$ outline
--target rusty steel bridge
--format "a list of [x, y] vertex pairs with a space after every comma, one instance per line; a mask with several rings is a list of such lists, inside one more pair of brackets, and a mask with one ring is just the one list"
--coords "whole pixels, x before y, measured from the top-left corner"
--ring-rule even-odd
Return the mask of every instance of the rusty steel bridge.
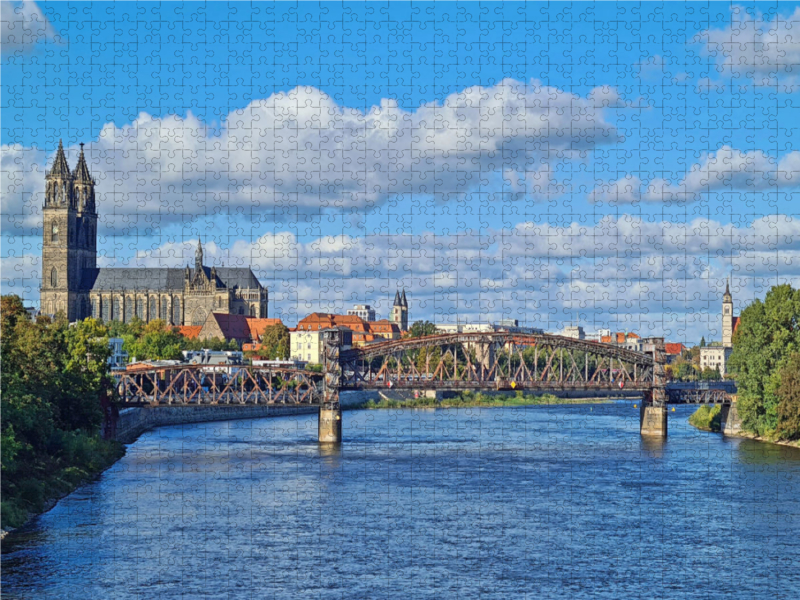
[[321, 372], [282, 367], [179, 365], [116, 374], [116, 394], [121, 406], [156, 406], [241, 405], [251, 404], [320, 406], [321, 424], [323, 413], [341, 423], [339, 393], [343, 391], [375, 390], [442, 391], [488, 390], [542, 393], [609, 391], [621, 390], [643, 392], [643, 405], [661, 408], [670, 403], [730, 403], [730, 394], [720, 389], [671, 389], [666, 382], [663, 338], [642, 339], [643, 353], [613, 345], [546, 334], [520, 334], [499, 332], [448, 334], [382, 342], [359, 348], [341, 348], [338, 331], [325, 332], [325, 362]]

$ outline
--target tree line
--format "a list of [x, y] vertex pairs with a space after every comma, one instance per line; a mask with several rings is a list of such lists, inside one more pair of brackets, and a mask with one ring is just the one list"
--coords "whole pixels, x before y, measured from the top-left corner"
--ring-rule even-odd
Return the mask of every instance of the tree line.
[[97, 321], [87, 320], [70, 326], [62, 314], [53, 320], [44, 316], [31, 320], [18, 296], [2, 296], [0, 310], [0, 353], [2, 357], [2, 373], [0, 377], [0, 396], [2, 423], [0, 430], [0, 465], [2, 469], [2, 524], [3, 528], [19, 526], [30, 514], [41, 512], [51, 500], [67, 493], [87, 478], [111, 464], [124, 452], [122, 445], [101, 439], [99, 432], [103, 417], [101, 399], [110, 400], [113, 384], [108, 374], [109, 348], [104, 329]]
[[795, 290], [787, 284], [772, 287], [763, 301], [757, 299], [741, 312], [738, 326], [733, 338], [733, 349], [728, 365], [737, 382], [738, 393], [737, 407], [744, 429], [760, 436], [791, 440], [800, 439], [800, 289]]

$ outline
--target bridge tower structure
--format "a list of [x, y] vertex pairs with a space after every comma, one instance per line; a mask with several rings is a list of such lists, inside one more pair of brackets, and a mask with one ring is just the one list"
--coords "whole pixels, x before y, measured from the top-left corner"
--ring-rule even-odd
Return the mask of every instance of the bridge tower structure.
[[324, 360], [323, 397], [319, 410], [318, 425], [318, 442], [328, 444], [339, 444], [342, 440], [342, 413], [339, 398], [341, 383], [342, 370], [340, 358], [340, 352], [343, 341], [341, 330], [332, 329], [323, 332]]
[[664, 338], [646, 338], [642, 340], [644, 351], [653, 355], [653, 384], [650, 390], [645, 391], [640, 410], [640, 432], [642, 436], [666, 437], [668, 430], [668, 421], [666, 383], [666, 372], [665, 368], [666, 358]]

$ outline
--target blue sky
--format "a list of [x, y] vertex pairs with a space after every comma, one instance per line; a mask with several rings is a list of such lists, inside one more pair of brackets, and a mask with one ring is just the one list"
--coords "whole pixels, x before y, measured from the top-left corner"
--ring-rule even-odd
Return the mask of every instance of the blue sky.
[[738, 309], [776, 283], [800, 283], [800, 154], [794, 149], [800, 64], [799, 13], [795, 4], [591, 4], [443, 3], [365, 4], [3, 3], [2, 79], [2, 289], [38, 301], [40, 215], [44, 172], [61, 138], [74, 165], [82, 141], [98, 185], [102, 265], [180, 266], [190, 260], [198, 235], [216, 264], [249, 264], [271, 291], [271, 313], [291, 324], [312, 310], [341, 311], [354, 302], [372, 302], [385, 317], [397, 285], [410, 289], [412, 317], [440, 321], [514, 318], [554, 331], [574, 321], [591, 330], [607, 327], [691, 342], [719, 338], [719, 296], [730, 273]]

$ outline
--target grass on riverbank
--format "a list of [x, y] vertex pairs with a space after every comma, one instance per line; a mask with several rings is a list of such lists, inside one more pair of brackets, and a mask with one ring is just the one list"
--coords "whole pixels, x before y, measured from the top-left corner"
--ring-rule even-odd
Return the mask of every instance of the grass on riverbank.
[[18, 477], [13, 483], [4, 481], [2, 488], [2, 501], [0, 508], [3, 529], [16, 528], [23, 524], [32, 516], [47, 511], [59, 500], [109, 467], [125, 454], [124, 445], [118, 442], [104, 440], [97, 435], [91, 435], [78, 431], [61, 432], [61, 448], [57, 454], [39, 458], [37, 465], [30, 465], [26, 476]]
[[689, 423], [699, 429], [706, 431], [717, 432], [721, 431], [721, 405], [716, 405], [712, 406], [706, 405], [698, 407], [698, 410], [689, 417]]
[[560, 398], [550, 394], [534, 395], [529, 395], [519, 392], [512, 396], [497, 394], [487, 394], [479, 392], [466, 391], [453, 398], [439, 400], [425, 397], [403, 400], [390, 400], [384, 399], [378, 402], [372, 400], [353, 408], [372, 409], [417, 408], [457, 408], [480, 407], [505, 407], [556, 404], [578, 404], [607, 402], [607, 400], [587, 399], [568, 399]]

